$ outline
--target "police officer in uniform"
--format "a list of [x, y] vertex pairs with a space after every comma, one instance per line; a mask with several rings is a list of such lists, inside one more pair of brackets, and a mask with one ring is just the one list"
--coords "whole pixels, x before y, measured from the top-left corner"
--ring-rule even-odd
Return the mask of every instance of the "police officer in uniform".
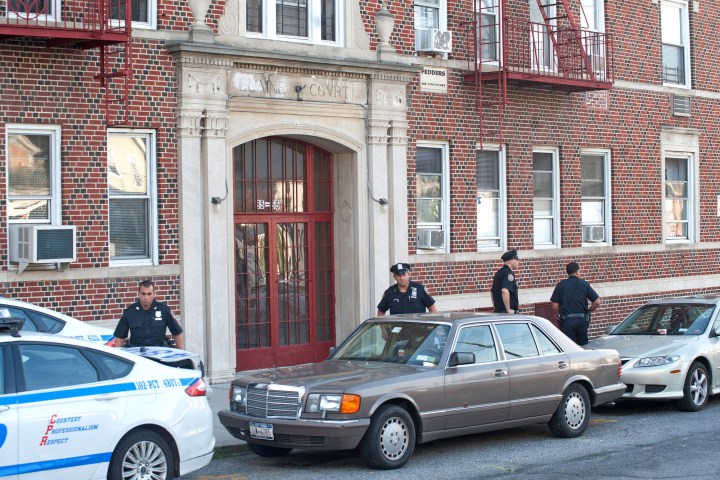
[[515, 314], [518, 310], [519, 304], [517, 279], [515, 273], [519, 266], [519, 260], [517, 250], [509, 250], [500, 257], [505, 265], [495, 273], [491, 289], [491, 294], [495, 312], [511, 313]]
[[411, 265], [404, 263], [398, 263], [391, 266], [390, 270], [393, 274], [394, 279], [397, 283], [386, 290], [380, 302], [377, 306], [377, 316], [383, 316], [389, 309], [390, 315], [406, 313], [425, 313], [426, 309], [430, 312], [436, 312], [435, 300], [426, 292], [424, 286], [419, 283], [411, 281], [409, 273], [411, 269]]
[[[569, 262], [566, 267], [568, 277], [557, 284], [550, 299], [553, 309], [558, 312], [558, 322], [563, 333], [580, 346], [585, 345], [588, 341], [589, 314], [598, 308], [601, 302], [600, 297], [587, 281], [580, 278], [578, 272], [580, 268], [578, 262]], [[591, 305], [588, 307], [588, 300]]]
[[[172, 314], [168, 306], [155, 300], [155, 291], [153, 282], [148, 279], [140, 283], [138, 294], [139, 300], [126, 308], [115, 330], [115, 347], [132, 346], [165, 346], [166, 329], [170, 330], [177, 348], [184, 349], [183, 330]], [[131, 346], [128, 340], [129, 332], [131, 336]]]

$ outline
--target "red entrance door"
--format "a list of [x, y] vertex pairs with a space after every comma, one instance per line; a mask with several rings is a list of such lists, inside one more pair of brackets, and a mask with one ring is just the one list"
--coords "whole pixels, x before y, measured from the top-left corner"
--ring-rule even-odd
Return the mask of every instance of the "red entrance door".
[[237, 370], [305, 363], [324, 359], [335, 342], [331, 183], [332, 155], [314, 146], [297, 140], [273, 137], [250, 142], [234, 149], [235, 207], [235, 256], [237, 343]]

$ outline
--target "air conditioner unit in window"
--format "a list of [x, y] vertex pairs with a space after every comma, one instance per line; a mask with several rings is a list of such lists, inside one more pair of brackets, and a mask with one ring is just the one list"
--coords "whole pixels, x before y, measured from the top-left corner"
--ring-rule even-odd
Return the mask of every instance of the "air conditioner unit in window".
[[30, 264], [57, 263], [67, 263], [76, 261], [76, 232], [74, 226], [41, 225], [21, 224], [11, 224], [9, 232], [9, 257], [10, 261], [19, 263], [19, 270], [20, 274]]
[[592, 226], [583, 226], [583, 242], [593, 243], [605, 241], [605, 227], [601, 225], [594, 225]]
[[446, 30], [434, 29], [421, 29], [415, 31], [416, 51], [421, 52], [444, 53], [450, 53], [452, 50], [452, 32]]
[[444, 248], [445, 238], [445, 232], [442, 230], [418, 229], [417, 236], [417, 243], [418, 249], [440, 249]]

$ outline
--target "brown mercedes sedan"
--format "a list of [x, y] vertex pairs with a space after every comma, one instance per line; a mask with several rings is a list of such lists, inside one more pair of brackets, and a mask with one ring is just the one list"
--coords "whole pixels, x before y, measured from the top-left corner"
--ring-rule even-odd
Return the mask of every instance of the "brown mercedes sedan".
[[453, 436], [463, 435], [543, 422], [559, 437], [575, 437], [581, 435], [588, 425], [592, 406], [611, 401], [622, 395], [626, 386], [620, 382], [621, 366], [616, 350], [585, 350], [575, 344], [547, 320], [532, 316], [462, 312], [443, 312], [429, 314], [397, 315], [368, 319], [323, 362], [239, 373], [230, 390], [230, 408], [219, 413], [220, 421], [232, 435], [247, 442], [252, 451], [261, 456], [281, 456], [294, 449], [337, 450], [359, 448], [362, 457], [372, 468], [391, 469], [402, 467], [408, 460], [416, 444]]

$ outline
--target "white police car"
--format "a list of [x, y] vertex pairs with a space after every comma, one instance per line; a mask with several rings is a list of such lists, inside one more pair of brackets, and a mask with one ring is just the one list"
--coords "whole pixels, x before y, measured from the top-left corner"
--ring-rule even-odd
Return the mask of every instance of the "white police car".
[[[23, 333], [29, 331], [56, 334], [80, 339], [94, 343], [113, 346], [115, 341], [114, 331], [109, 328], [93, 325], [47, 308], [19, 300], [0, 296], [0, 318], [15, 318], [24, 319], [22, 327]], [[175, 367], [196, 369], [205, 375], [204, 366], [199, 354], [170, 347], [129, 347], [125, 350], [161, 363]]]
[[71, 480], [98, 479], [170, 479], [200, 469], [211, 461], [215, 443], [212, 413], [206, 398], [206, 385], [199, 371], [166, 366], [124, 351], [71, 338], [28, 332], [18, 332], [17, 319], [0, 319], [0, 478]]

